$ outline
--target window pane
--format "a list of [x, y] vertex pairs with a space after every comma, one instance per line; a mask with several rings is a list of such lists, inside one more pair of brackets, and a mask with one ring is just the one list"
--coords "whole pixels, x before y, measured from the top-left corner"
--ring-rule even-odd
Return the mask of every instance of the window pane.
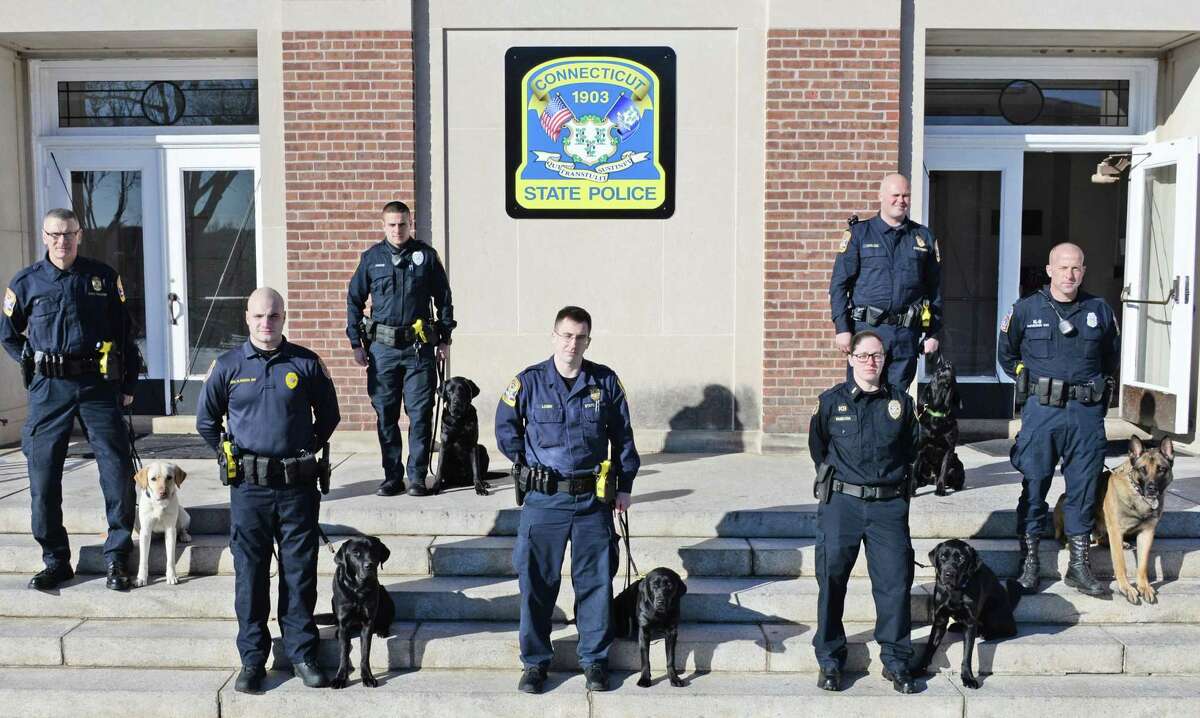
[[136, 340], [144, 360], [146, 356], [146, 305], [143, 254], [142, 180], [140, 171], [100, 171], [71, 171], [72, 198], [84, 233], [79, 253], [103, 262], [117, 270], [121, 278], [130, 315], [134, 322]]
[[253, 79], [242, 80], [139, 81], [79, 81], [58, 83], [59, 127], [98, 127], [254, 125], [258, 125], [257, 81]]
[[241, 345], [247, 338], [247, 329], [244, 319], [245, 302], [256, 285], [254, 175], [251, 169], [183, 172], [188, 301], [189, 361], [196, 357], [192, 365], [192, 374], [205, 372], [212, 361], [227, 349]]
[[[1140, 284], [1143, 298], [1154, 300], [1164, 300], [1171, 290], [1176, 274], [1173, 267], [1175, 217], [1176, 165], [1167, 165], [1146, 170], [1144, 191], [1143, 250]], [[1174, 301], [1164, 305], [1136, 304], [1136, 320], [1139, 324], [1141, 341], [1138, 347], [1135, 375], [1137, 381], [1165, 388], [1169, 384], [1170, 336]]]
[[998, 227], [992, 223], [992, 214], [1000, 209], [1001, 172], [995, 171], [931, 171], [930, 178], [931, 229], [937, 241], [942, 259], [943, 326], [939, 351], [954, 364], [959, 376], [995, 376], [996, 318], [998, 289], [999, 243]]
[[1129, 82], [1122, 80], [935, 79], [926, 81], [926, 125], [1015, 125], [1128, 127], [1128, 106]]

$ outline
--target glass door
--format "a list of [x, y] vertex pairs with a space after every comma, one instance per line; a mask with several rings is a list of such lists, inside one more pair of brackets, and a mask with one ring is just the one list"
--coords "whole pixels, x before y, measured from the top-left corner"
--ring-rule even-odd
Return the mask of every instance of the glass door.
[[[42, 212], [54, 207], [73, 207], [84, 231], [79, 254], [107, 263], [119, 272], [145, 367], [144, 377], [162, 380], [166, 375], [164, 312], [162, 304], [154, 300], [163, 293], [165, 243], [161, 225], [160, 186], [158, 153], [154, 150], [90, 150], [65, 147], [44, 149]], [[139, 391], [135, 410], [152, 411], [161, 407], [161, 392]]]
[[174, 407], [175, 413], [192, 413], [202, 379], [211, 363], [224, 351], [242, 344], [248, 337], [243, 314], [247, 297], [259, 284], [261, 274], [258, 266], [259, 246], [258, 176], [259, 154], [256, 148], [182, 148], [166, 150], [166, 184], [169, 249], [169, 268], [164, 298], [170, 343], [172, 395], [184, 392]]
[[1197, 214], [1197, 139], [1193, 137], [1170, 142], [1147, 145], [1135, 151], [1130, 171], [1125, 284], [1122, 294], [1123, 314], [1121, 417], [1142, 426], [1177, 434], [1188, 433], [1191, 411], [1193, 355], [1192, 348], [1195, 301], [1195, 253]]

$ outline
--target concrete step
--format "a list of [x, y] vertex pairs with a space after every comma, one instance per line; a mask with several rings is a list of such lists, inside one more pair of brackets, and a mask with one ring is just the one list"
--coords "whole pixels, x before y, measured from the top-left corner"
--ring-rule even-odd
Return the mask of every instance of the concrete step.
[[127, 718], [132, 715], [159, 716], [173, 718], [219, 718], [219, 693], [228, 682], [232, 693], [231, 670], [208, 671], [157, 669], [96, 669], [59, 667], [55, 668], [0, 668], [0, 707], [1, 714], [27, 718], [60, 718], [65, 715], [86, 716], [90, 718]]

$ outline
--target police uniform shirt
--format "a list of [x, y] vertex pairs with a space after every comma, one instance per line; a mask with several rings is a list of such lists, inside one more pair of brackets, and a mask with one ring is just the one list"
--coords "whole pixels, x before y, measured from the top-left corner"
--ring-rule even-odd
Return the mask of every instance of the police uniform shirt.
[[410, 238], [398, 248], [394, 248], [384, 239], [361, 254], [359, 265], [350, 281], [347, 296], [348, 323], [346, 331], [352, 347], [356, 348], [362, 345], [359, 327], [368, 294], [372, 303], [371, 317], [377, 322], [394, 327], [410, 327], [416, 319], [431, 320], [429, 305], [432, 299], [438, 313], [438, 329], [445, 343], [449, 343], [450, 334], [456, 325], [453, 316], [452, 296], [446, 273], [434, 248], [414, 238]]
[[262, 352], [248, 340], [240, 347], [224, 352], [212, 365], [206, 378], [197, 409], [197, 430], [215, 451], [219, 446], [223, 418], [228, 415], [228, 432], [238, 447], [254, 454], [274, 458], [293, 458], [303, 450], [314, 453], [327, 442], [341, 418], [334, 386], [319, 356], [304, 347], [283, 341], [275, 353]]
[[[1080, 291], [1074, 303], [1051, 303], [1048, 288], [1017, 301], [1001, 323], [997, 353], [999, 363], [1010, 377], [1016, 378], [1016, 364], [1023, 363], [1032, 381], [1042, 377], [1063, 380], [1071, 384], [1084, 384], [1116, 373], [1120, 356], [1119, 329], [1114, 315], [1106, 300]], [[1064, 335], [1059, 328], [1059, 314], [1076, 328], [1071, 336]]]
[[515, 463], [550, 468], [561, 475], [569, 476], [592, 470], [604, 460], [612, 459], [611, 471], [616, 471], [618, 492], [629, 493], [640, 466], [640, 458], [635, 446], [628, 406], [623, 388], [616, 374], [606, 366], [584, 360], [579, 374], [568, 391], [551, 358], [523, 370], [509, 385], [499, 403], [495, 420], [497, 443], [503, 454]]
[[868, 220], [855, 223], [843, 235], [834, 264], [830, 287], [831, 312], [837, 333], [854, 332], [854, 323], [850, 317], [850, 308], [872, 306], [898, 314], [925, 300], [929, 300], [932, 318], [928, 334], [933, 336], [940, 330], [942, 310], [940, 252], [929, 229], [907, 218], [898, 227], [892, 228], [878, 214]]
[[885, 384], [875, 393], [865, 392], [852, 380], [829, 389], [820, 395], [817, 409], [811, 418], [809, 430], [809, 449], [814, 464], [830, 463], [835, 467], [835, 479], [858, 485], [897, 485], [904, 481], [914, 460], [919, 428], [912, 399], [909, 395]]
[[124, 354], [122, 393], [133, 395], [141, 359], [135, 341], [134, 327], [126, 309], [124, 289], [117, 271], [103, 263], [80, 255], [66, 271], [56, 267], [47, 256], [17, 273], [5, 293], [3, 319], [0, 323], [0, 341], [9, 355], [18, 361], [27, 342], [32, 351], [67, 354], [79, 357], [95, 357], [101, 342], [111, 341]]

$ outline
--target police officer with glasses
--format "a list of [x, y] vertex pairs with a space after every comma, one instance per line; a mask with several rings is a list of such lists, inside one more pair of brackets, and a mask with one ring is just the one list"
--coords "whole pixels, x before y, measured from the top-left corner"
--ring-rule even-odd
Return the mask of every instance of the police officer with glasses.
[[29, 581], [30, 589], [51, 590], [73, 577], [70, 546], [62, 512], [62, 476], [71, 430], [79, 416], [96, 459], [107, 519], [104, 553], [107, 566], [106, 587], [115, 590], [127, 590], [130, 582], [126, 562], [131, 547], [135, 502], [130, 438], [120, 410], [132, 402], [141, 362], [121, 280], [114, 268], [78, 254], [82, 231], [74, 212], [59, 207], [46, 213], [42, 225], [42, 239], [47, 251], [42, 259], [17, 273], [5, 293], [0, 339], [9, 355], [21, 363], [29, 399], [29, 411], [21, 437], [30, 480], [32, 533], [42, 548], [45, 567]]
[[542, 693], [552, 655], [551, 621], [561, 582], [561, 572], [566, 546], [570, 540], [579, 662], [584, 671], [588, 691], [608, 691], [608, 653], [612, 638], [610, 626], [611, 581], [618, 569], [618, 553], [612, 513], [628, 511], [632, 485], [640, 466], [623, 385], [610, 368], [583, 359], [591, 340], [592, 318], [583, 308], [568, 306], [558, 311], [553, 328], [553, 356], [518, 373], [501, 397], [494, 420], [498, 447], [512, 462], [518, 502], [523, 504], [512, 562], [518, 574], [521, 603], [519, 641], [524, 670], [517, 689], [527, 693]]
[[865, 544], [868, 568], [877, 616], [874, 637], [880, 645], [884, 679], [891, 681], [896, 692], [913, 694], [917, 687], [908, 667], [912, 657], [910, 637], [911, 595], [914, 559], [909, 530], [909, 501], [912, 494], [911, 466], [915, 458], [919, 428], [912, 400], [904, 390], [886, 383], [883, 378], [886, 358], [883, 340], [873, 331], [862, 331], [851, 338], [849, 360], [853, 378], [822, 393], [809, 426], [809, 449], [817, 474], [814, 490], [818, 503], [815, 564], [819, 588], [817, 629], [813, 641], [819, 668], [818, 687], [831, 691], [841, 691], [841, 675], [847, 656], [847, 642], [842, 619], [848, 582], [861, 545]]
[[197, 409], [196, 430], [217, 453], [222, 482], [230, 485], [231, 548], [235, 571], [235, 610], [239, 626], [237, 644], [243, 666], [233, 686], [238, 692], [260, 693], [271, 648], [269, 574], [273, 550], [278, 543], [279, 581], [278, 616], [285, 654], [306, 687], [324, 687], [330, 683], [317, 666], [318, 633], [313, 617], [317, 593], [319, 487], [327, 491], [329, 474], [327, 442], [341, 419], [335, 389], [322, 360], [312, 351], [287, 341], [281, 333], [286, 317], [283, 299], [275, 290], [265, 287], [254, 290], [247, 302], [246, 319], [250, 334], [248, 342], [219, 356], [209, 369]]
[[1107, 444], [1104, 423], [1112, 388], [1111, 383], [1120, 361], [1120, 335], [1114, 312], [1104, 299], [1080, 290], [1086, 269], [1082, 248], [1064, 242], [1051, 249], [1046, 272], [1051, 282], [1044, 288], [1016, 302], [999, 327], [997, 358], [1004, 371], [1016, 381], [1017, 405], [1021, 413], [1021, 428], [1010, 454], [1011, 464], [1024, 476], [1017, 511], [1017, 529], [1023, 557], [1022, 572], [1018, 580], [1025, 592], [1036, 592], [1040, 575], [1039, 545], [1048, 509], [1046, 499], [1056, 467], [1061, 461], [1066, 491], [1064, 517], [1070, 557], [1064, 583], [1090, 596], [1108, 595], [1109, 587], [1095, 578], [1090, 567], [1089, 543], [1093, 528], [1097, 487]]
[[938, 351], [942, 308], [940, 251], [929, 229], [909, 218], [910, 186], [908, 179], [901, 174], [889, 174], [882, 180], [879, 192], [880, 211], [875, 217], [860, 222], [853, 218], [851, 226], [843, 234], [835, 261], [829, 289], [836, 348], [843, 353], [849, 353], [853, 333], [870, 330], [882, 338], [887, 356], [887, 383], [906, 392], [916, 373], [919, 344], [926, 354]]

